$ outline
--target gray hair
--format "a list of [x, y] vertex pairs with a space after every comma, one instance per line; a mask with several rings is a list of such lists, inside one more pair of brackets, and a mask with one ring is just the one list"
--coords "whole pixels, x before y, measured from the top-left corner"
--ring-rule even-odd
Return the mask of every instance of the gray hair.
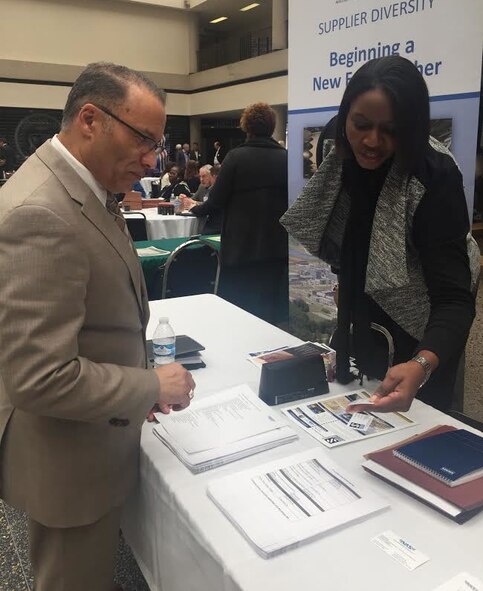
[[96, 62], [88, 65], [76, 80], [70, 92], [63, 112], [62, 129], [68, 126], [73, 120], [84, 104], [90, 102], [110, 108], [118, 106], [125, 100], [130, 85], [136, 85], [146, 87], [164, 106], [166, 102], [166, 92], [161, 89], [142, 73], [123, 66], [105, 62]]
[[201, 174], [201, 171], [205, 171], [211, 174], [212, 167], [213, 166], [208, 164], [206, 165], [202, 165], [204, 166], [200, 167], [199, 171]]

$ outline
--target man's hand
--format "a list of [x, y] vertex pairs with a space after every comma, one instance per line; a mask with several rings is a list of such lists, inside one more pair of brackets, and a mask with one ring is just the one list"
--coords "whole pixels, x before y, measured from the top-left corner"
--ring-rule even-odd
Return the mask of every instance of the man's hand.
[[193, 392], [195, 388], [195, 383], [190, 372], [185, 369], [180, 363], [171, 363], [155, 369], [160, 385], [160, 390], [159, 403], [152, 409], [148, 415], [148, 420], [154, 420], [153, 413], [159, 411], [167, 415], [172, 410], [181, 410], [189, 406]]
[[187, 196], [181, 193], [180, 198], [182, 205], [182, 207], [184, 211], [188, 211], [193, 207], [198, 204], [197, 202]]

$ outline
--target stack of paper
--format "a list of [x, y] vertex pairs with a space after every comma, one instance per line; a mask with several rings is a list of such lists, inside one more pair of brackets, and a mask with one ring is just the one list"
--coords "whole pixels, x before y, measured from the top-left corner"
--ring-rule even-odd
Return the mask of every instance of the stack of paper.
[[292, 441], [298, 437], [291, 427], [269, 407], [259, 399], [247, 385], [239, 385], [200, 400], [194, 400], [189, 408], [179, 413], [172, 413], [168, 415], [156, 414], [159, 424], [154, 427], [154, 432], [192, 472], [196, 473], [214, 468], [239, 459]]
[[216, 480], [208, 486], [208, 495], [228, 518], [248, 540], [262, 557], [268, 558], [315, 538], [332, 529], [366, 516], [387, 506], [386, 502], [364, 488], [338, 466], [329, 460], [322, 449], [316, 448]]

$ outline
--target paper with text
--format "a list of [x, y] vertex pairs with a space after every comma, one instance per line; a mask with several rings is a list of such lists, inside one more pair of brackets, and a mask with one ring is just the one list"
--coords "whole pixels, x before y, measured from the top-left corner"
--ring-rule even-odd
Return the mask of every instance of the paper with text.
[[300, 402], [289, 407], [282, 409], [283, 413], [294, 421], [300, 427], [317, 440], [327, 447], [334, 447], [355, 441], [399, 430], [417, 424], [404, 413], [378, 413], [368, 410], [361, 414], [370, 417], [367, 426], [361, 424], [361, 428], [351, 428], [350, 424], [353, 419], [354, 415], [346, 410], [348, 405], [352, 402], [369, 398], [370, 394], [364, 390], [356, 390], [343, 395], [325, 397], [309, 402]]
[[221, 510], [255, 547], [263, 557], [269, 557], [316, 537], [333, 528], [368, 515], [387, 506], [386, 502], [367, 489], [327, 458], [325, 450], [315, 448], [236, 474], [225, 477], [211, 483], [208, 488], [208, 494]]

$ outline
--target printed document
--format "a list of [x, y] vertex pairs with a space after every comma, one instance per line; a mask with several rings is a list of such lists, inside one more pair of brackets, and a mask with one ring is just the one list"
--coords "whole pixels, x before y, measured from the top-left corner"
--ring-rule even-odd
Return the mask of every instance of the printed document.
[[383, 509], [387, 503], [364, 487], [327, 458], [325, 450], [314, 448], [237, 474], [233, 474], [212, 482], [208, 487], [208, 495], [229, 519], [255, 547], [258, 553], [265, 558], [275, 555], [321, 535], [329, 530]]
[[[305, 403], [301, 402], [281, 410], [283, 413], [295, 422], [310, 435], [327, 447], [334, 447], [348, 443], [402, 429], [417, 424], [404, 413], [376, 413], [369, 410], [359, 413], [358, 421], [354, 421], [354, 415], [346, 411], [347, 406], [352, 402], [359, 400], [363, 401], [369, 398], [370, 394], [364, 390], [357, 390], [346, 394], [329, 397], [324, 397], [314, 401]], [[370, 417], [364, 422], [361, 415]]]
[[210, 469], [231, 461], [292, 441], [298, 437], [283, 417], [274, 411], [260, 399], [245, 383], [219, 392], [201, 400], [194, 400], [190, 407], [181, 412], [168, 414], [156, 413], [155, 417], [160, 423], [153, 428], [154, 433], [194, 472]]

